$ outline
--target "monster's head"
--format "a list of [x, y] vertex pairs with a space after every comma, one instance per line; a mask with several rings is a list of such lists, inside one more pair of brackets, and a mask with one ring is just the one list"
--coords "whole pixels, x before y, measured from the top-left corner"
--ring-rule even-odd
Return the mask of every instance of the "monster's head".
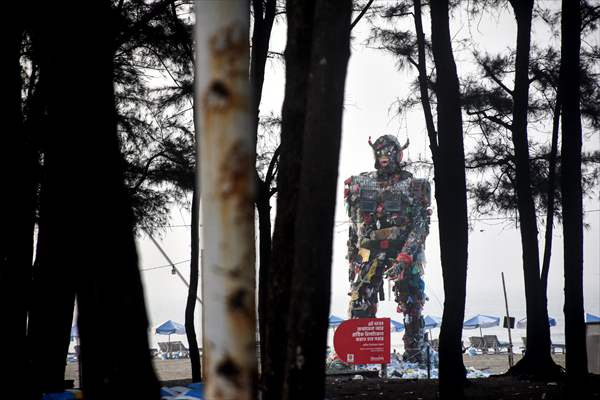
[[372, 144], [369, 137], [369, 143], [373, 150], [375, 161], [375, 167], [378, 171], [385, 172], [398, 172], [401, 168], [401, 163], [403, 156], [403, 150], [407, 148], [409, 144], [408, 138], [405, 144], [401, 146], [396, 138], [391, 135], [382, 135]]

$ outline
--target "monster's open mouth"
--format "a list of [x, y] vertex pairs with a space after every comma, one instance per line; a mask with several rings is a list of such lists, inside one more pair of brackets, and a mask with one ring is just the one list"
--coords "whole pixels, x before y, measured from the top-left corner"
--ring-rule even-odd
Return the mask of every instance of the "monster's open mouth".
[[381, 166], [385, 168], [386, 167], [389, 165], [389, 159], [387, 158], [380, 158], [379, 163]]

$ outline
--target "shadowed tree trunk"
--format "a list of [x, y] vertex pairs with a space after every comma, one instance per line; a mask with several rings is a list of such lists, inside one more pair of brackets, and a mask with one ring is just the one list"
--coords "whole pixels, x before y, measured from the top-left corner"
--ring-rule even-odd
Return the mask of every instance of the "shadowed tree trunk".
[[521, 1], [511, 0], [517, 24], [517, 43], [516, 50], [513, 113], [513, 120], [511, 128], [515, 155], [516, 179], [515, 188], [516, 192], [520, 226], [526, 301], [527, 325], [527, 337], [536, 339], [528, 341], [527, 349], [524, 358], [508, 371], [514, 374], [528, 374], [542, 376], [548, 376], [558, 373], [559, 369], [554, 363], [550, 355], [550, 334], [548, 321], [547, 300], [540, 277], [540, 265], [537, 234], [537, 224], [531, 188], [529, 161], [529, 147], [527, 126], [529, 81], [529, 61], [531, 26], [533, 0], [527, 0]]
[[[312, 44], [308, 74], [303, 132], [303, 149], [311, 149], [303, 154], [301, 165], [300, 186], [295, 220], [293, 276], [288, 322], [288, 335], [286, 372], [282, 399], [320, 399], [324, 397], [325, 361], [330, 295], [332, 245], [336, 189], [342, 121], [345, 79], [350, 51], [349, 46], [352, 1], [317, 0], [312, 14], [304, 14], [305, 19], [313, 21]], [[289, 36], [296, 35], [298, 31], [290, 29]], [[291, 2], [287, 7], [299, 7]]]
[[[265, 67], [267, 58], [270, 38], [276, 10], [276, 0], [253, 0], [252, 5], [254, 16], [250, 69], [252, 97], [252, 127], [256, 142], [258, 132], [260, 105], [264, 80]], [[258, 215], [259, 233], [259, 264], [258, 305], [259, 309], [258, 316], [260, 339], [260, 358], [261, 370], [264, 370], [264, 359], [266, 352], [264, 346], [266, 309], [267, 305], [267, 283], [271, 253], [271, 231], [270, 206], [272, 173], [267, 173], [264, 182], [256, 173], [256, 206]], [[274, 154], [268, 171], [272, 171], [271, 166], [277, 161]]]
[[256, 205], [258, 215], [259, 233], [259, 257], [258, 308], [259, 338], [260, 350], [261, 382], [263, 378], [262, 371], [265, 371], [265, 358], [267, 351], [265, 348], [265, 340], [267, 327], [266, 320], [268, 313], [269, 304], [268, 299], [268, 286], [270, 272], [271, 244], [272, 246], [271, 230], [271, 209], [270, 200], [276, 189], [271, 187], [275, 175], [274, 171], [278, 161], [280, 148], [279, 146], [273, 154], [264, 182], [256, 172], [256, 186], [257, 190]]
[[0, 209], [2, 213], [2, 225], [0, 229], [0, 313], [4, 321], [14, 327], [0, 331], [0, 343], [11, 343], [4, 347], [4, 358], [15, 361], [2, 378], [2, 386], [7, 391], [2, 395], [8, 398], [16, 398], [20, 395], [24, 395], [23, 390], [29, 387], [27, 357], [23, 355], [23, 350], [27, 348], [26, 339], [27, 316], [32, 268], [32, 258], [35, 204], [35, 187], [33, 178], [35, 163], [31, 141], [26, 135], [23, 124], [23, 114], [21, 108], [21, 92], [22, 88], [21, 69], [19, 61], [24, 27], [21, 18], [24, 12], [21, 7], [7, 4], [6, 14], [11, 16], [11, 23], [2, 25], [2, 39], [3, 60], [1, 69], [3, 116], [4, 121], [0, 139], [0, 179], [3, 183], [4, 192], [0, 199]]
[[547, 284], [551, 257], [555, 207], [556, 175], [556, 168], [558, 148], [558, 137], [561, 103], [560, 97], [558, 91], [557, 92], [554, 109], [552, 134], [551, 143], [551, 148], [549, 156], [549, 170], [548, 177], [547, 206], [545, 235], [541, 277], [542, 291], [547, 294]]
[[287, 3], [287, 46], [285, 52], [286, 67], [285, 82], [285, 97], [282, 109], [282, 122], [279, 167], [277, 178], [277, 212], [273, 236], [270, 271], [267, 281], [267, 301], [270, 306], [265, 311], [264, 320], [268, 327], [264, 337], [265, 359], [262, 384], [263, 400], [281, 400], [286, 362], [288, 333], [287, 329], [290, 300], [290, 291], [293, 280], [292, 271], [295, 249], [295, 233], [293, 228], [298, 210], [297, 198], [300, 187], [300, 174], [303, 151], [303, 138], [306, 109], [308, 76], [312, 41], [314, 0], [306, 1], [292, 0]]
[[582, 133], [580, 103], [580, 41], [581, 18], [580, 3], [576, 1], [563, 1], [561, 27], [562, 34], [561, 45], [560, 91], [563, 98], [562, 107], [562, 147], [561, 182], [563, 221], [564, 251], [565, 303], [564, 307], [565, 317], [565, 340], [569, 351], [566, 356], [566, 369], [572, 390], [581, 387], [577, 383], [582, 381], [587, 374], [587, 362], [583, 298], [583, 222], [581, 172]]
[[[62, 154], [57, 156], [54, 150], [58, 144], [48, 135], [50, 115], [41, 123], [31, 125], [31, 132], [40, 136], [41, 151], [44, 155], [40, 186], [40, 200], [36, 252], [33, 273], [31, 300], [27, 333], [30, 348], [33, 383], [31, 387], [36, 396], [49, 392], [59, 392], [64, 390], [65, 367], [70, 338], [70, 331], [75, 303], [75, 287], [72, 264], [62, 260], [65, 258], [64, 215], [67, 211], [63, 199], [63, 186], [68, 185], [56, 170], [58, 162], [66, 162], [61, 160]], [[39, 80], [34, 94], [32, 114], [50, 112], [49, 103], [53, 100], [52, 85], [52, 72], [48, 61], [53, 55], [44, 38], [45, 31], [37, 24], [32, 29], [33, 52], [39, 58], [40, 70]], [[39, 116], [32, 115], [33, 120]]]
[[[152, 368], [147, 339], [148, 326], [133, 231], [133, 216], [123, 183], [122, 162], [117, 139], [113, 93], [113, 78], [110, 23], [111, 14], [108, 2], [69, 3], [45, 4], [35, 7], [36, 39], [40, 45], [40, 67], [46, 83], [49, 122], [46, 128], [47, 145], [45, 153], [46, 183], [43, 204], [45, 236], [46, 256], [43, 260], [49, 270], [65, 271], [73, 280], [78, 302], [79, 316], [78, 322], [81, 341], [82, 383], [86, 399], [127, 398], [159, 399], [159, 387]], [[127, 357], [122, 357], [118, 352], [127, 343]], [[85, 180], [76, 175], [78, 170], [85, 171]], [[118, 327], [118, 332], [107, 333], [112, 327]], [[85, 38], [86, 44], [79, 43], [77, 38]], [[68, 325], [64, 335], [68, 343]], [[95, 18], [80, 18], [91, 14]]]
[[63, 260], [65, 238], [61, 231], [63, 220], [62, 213], [53, 211], [61, 208], [59, 204], [63, 199], [58, 180], [53, 171], [55, 164], [52, 152], [49, 148], [44, 158], [44, 178], [42, 182], [35, 265], [34, 263], [32, 304], [29, 317], [28, 334], [31, 350], [34, 391], [39, 393], [58, 392], [64, 390], [64, 380], [66, 359], [70, 338], [70, 329], [73, 319], [73, 313], [75, 302], [75, 287], [71, 265]]
[[437, 154], [437, 134], [435, 126], [430, 102], [428, 86], [429, 86], [429, 78], [427, 74], [426, 55], [425, 49], [426, 45], [422, 21], [422, 9], [420, 0], [413, 0], [414, 13], [413, 16], [415, 24], [415, 31], [417, 39], [417, 50], [418, 50], [416, 67], [418, 71], [418, 78], [420, 94], [420, 99], [424, 114], [428, 136], [430, 141], [430, 147], [435, 165]]
[[199, 271], [199, 205], [197, 189], [194, 188], [192, 198], [191, 221], [191, 250], [190, 273], [190, 279], [186, 304], [185, 313], [185, 325], [188, 342], [193, 382], [199, 382], [202, 376], [200, 356], [198, 348], [198, 343], [195, 331], [194, 317], [197, 298]]
[[459, 398], [463, 396], [463, 388], [466, 378], [462, 355], [461, 342], [465, 305], [468, 250], [468, 229], [463, 137], [459, 85], [450, 36], [448, 6], [448, 1], [435, 1], [430, 4], [431, 14], [432, 47], [437, 77], [436, 82], [438, 142], [436, 162], [434, 166], [435, 176], [435, 193], [438, 209], [441, 258], [445, 295], [442, 328], [440, 334], [440, 355], [439, 375], [440, 393], [443, 398]]

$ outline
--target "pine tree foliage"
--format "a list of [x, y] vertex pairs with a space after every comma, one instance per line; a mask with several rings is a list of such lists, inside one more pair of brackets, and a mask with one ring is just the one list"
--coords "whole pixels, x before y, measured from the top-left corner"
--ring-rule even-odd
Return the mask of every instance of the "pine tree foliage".
[[[195, 164], [192, 110], [193, 82], [193, 64], [192, 39], [193, 13], [191, 1], [158, 0], [150, 2], [138, 0], [120, 0], [111, 2], [112, 14], [114, 84], [119, 140], [124, 160], [125, 182], [131, 196], [137, 230], [142, 228], [153, 231], [167, 224], [170, 204], [187, 202], [186, 194], [192, 189]], [[40, 154], [40, 161], [43, 166], [44, 141], [36, 133], [35, 126], [42, 126], [45, 114], [43, 103], [43, 89], [39, 80], [39, 68], [30, 32], [25, 30], [21, 60], [23, 83], [23, 117], [26, 130], [33, 135], [30, 140]]]
[[[472, 178], [468, 188], [475, 212], [481, 214], [494, 213], [515, 215], [517, 202], [514, 190], [515, 175], [514, 152], [511, 137], [513, 94], [511, 87], [514, 71], [514, 50], [505, 54], [492, 54], [473, 52], [473, 58], [479, 67], [477, 72], [463, 79], [463, 107], [472, 137], [475, 138], [475, 146], [467, 155], [466, 164]], [[530, 62], [530, 77], [531, 85], [528, 114], [528, 125], [534, 134], [530, 139], [530, 177], [536, 209], [545, 212], [548, 206], [550, 142], [549, 138], [557, 95], [560, 54], [555, 47], [549, 46], [545, 48], [533, 47]], [[598, 69], [592, 57], [584, 54], [582, 72], [582, 110], [582, 114], [590, 135], [597, 134], [598, 116], [598, 97], [600, 90], [598, 83]], [[585, 192], [589, 197], [594, 195], [593, 187], [598, 183], [600, 152], [596, 150], [582, 154], [582, 184]], [[557, 217], [561, 217], [560, 184], [554, 181], [554, 212]], [[560, 169], [560, 154], [556, 163]]]
[[152, 231], [167, 224], [169, 206], [175, 202], [182, 203], [187, 200], [186, 194], [192, 190], [194, 182], [195, 150], [192, 110], [193, 84], [192, 21], [190, 2], [178, 2], [170, 0], [161, 0], [150, 3], [138, 0], [114, 2], [115, 18], [118, 22], [115, 35], [115, 88], [118, 116], [118, 129], [125, 161], [126, 184], [132, 198], [137, 227]]
[[[470, 61], [477, 66], [477, 72], [460, 76], [463, 119], [471, 149], [466, 155], [466, 167], [468, 171], [468, 193], [473, 212], [480, 215], [489, 214], [515, 215], [516, 209], [514, 151], [511, 138], [512, 110], [513, 106], [512, 89], [515, 56], [514, 49], [510, 49], [504, 54], [490, 54], [480, 51], [472, 51]], [[532, 189], [536, 208], [543, 213], [547, 208], [550, 144], [550, 134], [558, 84], [560, 57], [558, 48], [556, 44], [543, 47], [533, 47], [530, 63], [531, 88], [528, 117], [529, 124], [534, 134], [530, 140], [530, 162]], [[397, 65], [400, 70], [418, 69], [417, 40], [413, 30], [396, 28], [407, 17], [411, 17], [412, 1], [397, 1], [377, 9], [376, 15], [382, 18], [372, 29], [367, 45], [383, 50], [395, 56]], [[598, 66], [600, 51], [597, 43], [591, 41], [582, 48], [581, 111], [588, 139], [600, 129], [600, 70]], [[594, 196], [600, 173], [600, 151], [585, 151], [582, 157], [583, 189], [586, 196]], [[400, 115], [421, 104], [418, 78], [414, 78], [407, 95], [398, 99], [393, 105]], [[583, 23], [582, 36], [595, 34], [598, 23], [599, 8], [586, 1], [582, 3]], [[535, 6], [535, 16], [557, 34], [561, 14], [555, 10], [544, 8], [543, 4]], [[499, 6], [502, 1], [476, 1], [469, 4], [468, 12], [475, 17], [488, 10], [490, 6]], [[434, 85], [436, 77], [434, 69], [427, 70], [429, 102], [436, 104]], [[554, 211], [557, 218], [561, 217], [560, 185], [555, 181]], [[430, 41], [426, 40], [425, 44], [427, 64], [432, 65]], [[461, 2], [451, 2], [450, 8], [459, 6]], [[560, 167], [560, 154], [556, 165]], [[476, 48], [475, 44], [471, 39], [471, 47]]]

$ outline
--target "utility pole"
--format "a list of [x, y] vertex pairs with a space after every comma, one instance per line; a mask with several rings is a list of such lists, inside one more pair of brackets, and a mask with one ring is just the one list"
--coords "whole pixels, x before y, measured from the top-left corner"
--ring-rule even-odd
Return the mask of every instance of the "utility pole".
[[512, 368], [514, 364], [513, 353], [513, 347], [511, 333], [511, 317], [510, 319], [508, 304], [505, 283], [504, 274], [505, 273], [501, 272], [503, 288], [504, 296], [506, 312], [506, 324], [508, 331], [509, 344], [508, 359], [509, 363], [509, 367]]

